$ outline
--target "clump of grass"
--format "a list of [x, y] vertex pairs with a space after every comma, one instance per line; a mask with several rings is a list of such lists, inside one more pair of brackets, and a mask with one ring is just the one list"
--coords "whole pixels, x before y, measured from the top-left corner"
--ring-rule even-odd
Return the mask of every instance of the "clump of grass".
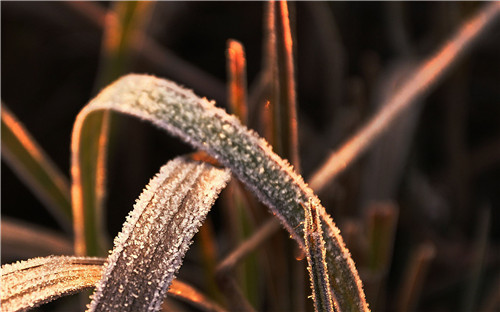
[[[394, 121], [433, 85], [437, 82], [499, 14], [500, 6], [495, 3], [488, 6], [435, 55], [418, 67], [413, 77], [407, 79], [386, 106], [327, 161], [313, 177], [310, 188], [297, 171], [299, 167], [292, 41], [286, 1], [268, 5], [269, 38], [268, 89], [273, 109], [270, 135], [280, 154], [290, 158], [296, 169], [275, 153], [267, 141], [248, 128], [237, 118], [216, 107], [214, 102], [201, 97], [171, 81], [147, 75], [130, 74], [122, 77], [101, 91], [77, 116], [74, 126], [71, 149], [71, 215], [67, 209], [68, 187], [43, 154], [24, 129], [9, 114], [2, 112], [2, 144], [18, 152], [11, 161], [26, 178], [49, 204], [73, 217], [75, 253], [81, 257], [67, 256], [38, 258], [2, 267], [2, 308], [11, 311], [28, 309], [59, 297], [95, 286], [96, 290], [88, 307], [90, 311], [159, 311], [169, 288], [169, 293], [182, 298], [204, 310], [223, 310], [220, 306], [190, 286], [174, 280], [193, 237], [231, 175], [240, 180], [277, 218], [307, 256], [315, 311], [368, 311], [361, 279], [337, 227], [313, 191], [322, 189], [393, 125]], [[169, 161], [151, 181], [137, 202], [114, 242], [114, 247], [107, 259], [83, 256], [103, 253], [107, 244], [102, 228], [105, 164], [108, 145], [107, 117], [111, 111], [133, 116], [151, 123], [208, 154], [201, 157], [179, 157]], [[397, 216], [393, 211], [386, 222], [375, 219], [369, 237], [385, 246], [381, 256], [370, 250], [375, 269], [386, 273]], [[247, 119], [243, 48], [234, 43], [230, 47], [239, 53], [239, 69], [234, 71], [231, 95], [234, 109], [241, 118]], [[232, 266], [278, 228], [272, 222], [267, 224], [220, 265], [217, 273], [223, 277]], [[403, 307], [414, 306], [415, 291], [409, 285], [401, 300]], [[239, 292], [238, 285], [230, 284], [245, 310], [254, 309]], [[428, 248], [421, 252], [422, 263], [428, 264], [435, 252]], [[409, 284], [421, 277], [420, 269], [409, 275]], [[10, 135], [8, 140], [4, 140], [4, 132]], [[274, 12], [278, 7], [280, 14]]]

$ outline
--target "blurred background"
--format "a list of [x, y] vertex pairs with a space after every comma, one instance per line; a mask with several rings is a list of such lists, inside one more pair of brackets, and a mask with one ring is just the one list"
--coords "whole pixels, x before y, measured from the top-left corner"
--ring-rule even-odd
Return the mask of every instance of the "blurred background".
[[[375, 311], [396, 311], [403, 296], [416, 296], [412, 309], [420, 311], [482, 310], [498, 304], [500, 279], [500, 23], [496, 23], [438, 85], [416, 103], [373, 148], [318, 195], [341, 229], [364, 281], [369, 301]], [[294, 45], [300, 154], [302, 173], [306, 180], [324, 160], [374, 114], [415, 69], [419, 62], [435, 51], [470, 17], [484, 4], [467, 2], [385, 2], [381, 3], [341, 2], [290, 2], [289, 6]], [[78, 112], [102, 88], [104, 16], [112, 4], [105, 2], [1, 2], [1, 99], [23, 123], [62, 171], [69, 176], [70, 142], [72, 126]], [[246, 51], [251, 127], [262, 133], [258, 100], [252, 100], [264, 63], [264, 2], [156, 2], [139, 25], [154, 45], [139, 41], [127, 60], [128, 72], [152, 74], [175, 81], [216, 102], [219, 107], [227, 107], [226, 47], [228, 39], [240, 40]], [[114, 134], [109, 161], [108, 176], [107, 214], [109, 234], [114, 237], [142, 189], [163, 163], [177, 155], [193, 151], [189, 146], [149, 125], [128, 117], [113, 115]], [[57, 223], [2, 160], [1, 181], [1, 217], [12, 217], [60, 231]], [[230, 248], [224, 237], [224, 220], [219, 201], [211, 213], [221, 258]], [[196, 251], [192, 251], [180, 273], [192, 284], [204, 288], [194, 279], [197, 271]], [[255, 306], [259, 310], [293, 309], [293, 305], [273, 306], [267, 298]], [[387, 238], [378, 246], [374, 232]], [[2, 253], [2, 263], [14, 261]], [[417, 285], [414, 293], [404, 293], [413, 287], [412, 281]]]

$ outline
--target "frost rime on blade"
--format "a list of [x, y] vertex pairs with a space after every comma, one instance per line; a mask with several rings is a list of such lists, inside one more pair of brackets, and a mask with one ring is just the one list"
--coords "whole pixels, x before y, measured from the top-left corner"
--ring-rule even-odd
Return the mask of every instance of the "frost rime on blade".
[[216, 168], [209, 164], [194, 161], [179, 157], [167, 163], [151, 181], [139, 198], [123, 227], [122, 232], [116, 237], [113, 250], [106, 263], [102, 278], [98, 284], [88, 311], [158, 311], [176, 272], [182, 264], [182, 259], [190, 246], [192, 237], [198, 230], [222, 188], [226, 185], [230, 177], [229, 170]]
[[[75, 123], [74, 135], [78, 136], [87, 116], [97, 110], [107, 109], [135, 116], [148, 121], [191, 144], [195, 147], [204, 150], [226, 167], [230, 168], [232, 173], [248, 186], [259, 199], [271, 209], [291, 235], [301, 246], [305, 247], [303, 231], [304, 211], [302, 207], [311, 200], [316, 203], [324, 234], [328, 272], [333, 293], [341, 310], [367, 311], [368, 307], [365, 300], [361, 282], [351, 257], [335, 224], [313, 192], [287, 162], [274, 153], [266, 141], [242, 125], [237, 118], [214, 106], [214, 103], [197, 96], [191, 91], [180, 87], [172, 82], [151, 76], [131, 74], [121, 78], [105, 89], [80, 112]], [[79, 162], [78, 137], [73, 137], [72, 142], [73, 167]]]

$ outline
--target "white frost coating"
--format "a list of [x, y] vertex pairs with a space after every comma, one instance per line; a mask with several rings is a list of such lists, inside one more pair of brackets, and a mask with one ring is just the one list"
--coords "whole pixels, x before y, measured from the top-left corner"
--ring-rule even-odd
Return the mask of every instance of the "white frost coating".
[[[145, 119], [196, 147], [206, 151], [224, 165], [231, 168], [232, 172], [254, 192], [263, 203], [267, 205], [299, 244], [304, 247], [303, 229], [304, 213], [302, 205], [308, 205], [310, 200], [314, 202], [322, 221], [327, 252], [326, 259], [328, 264], [331, 286], [342, 310], [355, 310], [364, 311], [368, 310], [364, 297], [362, 286], [353, 262], [334, 223], [310, 188], [305, 184], [301, 176], [295, 173], [289, 163], [275, 154], [265, 140], [259, 137], [252, 131], [241, 125], [238, 119], [215, 107], [214, 103], [198, 97], [191, 91], [180, 87], [172, 82], [147, 75], [129, 75], [120, 79], [105, 89], [81, 111], [75, 123], [75, 129], [83, 126], [87, 114], [100, 109], [109, 109]], [[73, 137], [73, 142], [79, 141]]]
[[334, 304], [338, 312], [339, 308], [334, 296], [332, 296], [331, 291], [326, 260], [326, 253], [321, 224], [318, 214], [313, 204], [304, 207], [305, 213], [304, 232], [305, 250], [307, 257], [309, 275], [313, 294], [315, 312], [324, 311], [334, 312]]
[[1, 273], [1, 305], [2, 311], [23, 311], [37, 306], [65, 295], [68, 295], [94, 286], [101, 276], [101, 270], [104, 260], [101, 258], [60, 256], [51, 256], [49, 257], [32, 259], [2, 266]]
[[221, 190], [227, 183], [230, 178], [229, 170], [216, 168], [211, 165], [194, 161], [179, 157], [167, 163], [151, 181], [139, 198], [127, 219], [122, 231], [115, 240], [115, 246], [107, 261], [102, 278], [98, 284], [88, 311], [158, 311], [165, 296], [166, 292], [182, 262], [183, 257], [188, 249], [192, 239]]

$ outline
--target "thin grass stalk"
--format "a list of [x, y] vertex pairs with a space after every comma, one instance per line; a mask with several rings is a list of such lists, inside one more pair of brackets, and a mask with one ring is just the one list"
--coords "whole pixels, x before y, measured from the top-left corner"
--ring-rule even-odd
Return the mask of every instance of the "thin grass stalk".
[[243, 45], [238, 41], [230, 39], [227, 43], [227, 71], [229, 79], [228, 84], [228, 99], [230, 110], [232, 113], [239, 117], [242, 123], [246, 125], [248, 122], [248, 109], [246, 67], [245, 51]]
[[[161, 45], [153, 38], [147, 34], [143, 34], [142, 45], [133, 45], [132, 48], [137, 52], [142, 52], [137, 55], [149, 63], [152, 67], [161, 72], [165, 76], [171, 77], [184, 84], [189, 85], [201, 93], [211, 97], [223, 103], [225, 102], [225, 85], [215, 77], [208, 73], [192, 65]], [[105, 22], [106, 10], [100, 3], [87, 1], [69, 1], [63, 3], [74, 12], [90, 21], [95, 27], [104, 28]], [[169, 5], [165, 1], [162, 5]]]
[[[227, 43], [227, 76], [229, 77], [228, 86], [228, 98], [230, 111], [241, 120], [242, 124], [247, 125], [248, 121], [248, 102], [246, 64], [245, 50], [242, 44], [235, 40], [229, 39]], [[226, 207], [230, 219], [234, 220], [234, 224], [228, 228], [233, 231], [229, 234], [238, 246], [253, 230], [253, 225], [249, 216], [251, 212], [251, 207], [248, 203], [243, 193], [248, 191], [243, 189], [241, 184], [233, 180], [226, 189], [226, 194], [229, 196]], [[258, 274], [257, 269], [256, 259], [253, 254], [243, 264], [237, 272], [239, 282], [242, 292], [249, 301], [250, 304], [256, 305], [259, 288], [257, 281]], [[228, 273], [234, 275], [236, 272]]]
[[[94, 123], [92, 133], [84, 136], [84, 140], [88, 145], [82, 151], [82, 162], [76, 165], [82, 167], [75, 170], [80, 173], [80, 180], [73, 180], [72, 192], [74, 192], [73, 201], [75, 240], [75, 250], [77, 255], [89, 255], [94, 256], [105, 255], [108, 249], [107, 237], [104, 225], [104, 204], [106, 193], [106, 165], [108, 146], [112, 141], [109, 137], [111, 118], [109, 112], [101, 112], [102, 116], [94, 116], [89, 122]], [[135, 47], [140, 46], [139, 38], [152, 4], [148, 2], [136, 2], [115, 2], [106, 15], [104, 25], [104, 32], [100, 70], [97, 80], [97, 89], [107, 84], [125, 73], [130, 65]]]
[[447, 72], [461, 60], [464, 54], [468, 52], [478, 39], [497, 19], [500, 12], [500, 2], [493, 2], [485, 5], [477, 15], [463, 25], [456, 34], [435, 54], [420, 64], [414, 75], [409, 77], [398, 91], [394, 94], [377, 114], [350, 139], [341, 146], [338, 150], [331, 154], [321, 167], [312, 175], [310, 186], [319, 191], [342, 172], [351, 164], [383, 134], [388, 130], [393, 122], [416, 101], [427, 94], [429, 90], [439, 83]]
[[474, 249], [474, 259], [469, 279], [468, 286], [464, 295], [462, 305], [462, 311], [473, 311], [479, 308], [477, 305], [479, 288], [482, 275], [484, 268], [484, 264], [488, 248], [488, 237], [490, 232], [491, 216], [491, 207], [485, 207], [480, 211], [479, 218], [477, 223], [475, 248]]
[[41, 202], [45, 205], [61, 226], [66, 231], [71, 232], [71, 225], [72, 215], [69, 182], [67, 178], [53, 163], [46, 153], [37, 143], [31, 135], [2, 101], [1, 108], [1, 147], [2, 157], [18, 176], [29, 188]]
[[301, 205], [313, 200], [317, 208], [322, 222], [327, 252], [327, 260], [332, 287], [339, 303], [340, 309], [364, 311], [368, 309], [365, 301], [361, 283], [353, 262], [333, 221], [312, 191], [304, 182], [301, 176], [294, 172], [290, 165], [274, 153], [266, 141], [247, 129], [233, 116], [228, 115], [222, 110], [215, 107], [212, 102], [200, 98], [190, 91], [182, 88], [169, 81], [145, 75], [128, 75], [106, 88], [80, 112], [75, 122], [72, 143], [72, 163], [78, 163], [80, 151], [80, 136], [87, 126], [86, 121], [94, 112], [105, 109], [112, 110], [145, 119], [216, 158], [218, 162], [231, 168], [233, 174], [246, 184], [263, 203], [267, 205], [302, 248], [304, 247], [302, 223], [304, 219], [304, 212]]
[[398, 292], [397, 311], [416, 311], [418, 301], [430, 264], [435, 257], [436, 252], [434, 244], [429, 243], [422, 243], [413, 253], [411, 257], [405, 273], [403, 282]]
[[333, 312], [334, 310], [339, 311], [339, 305], [334, 296], [332, 296], [331, 291], [326, 260], [326, 256], [325, 241], [324, 243], [320, 218], [312, 202], [308, 205], [304, 205], [305, 214], [304, 231], [305, 250], [307, 257], [309, 274], [311, 283], [312, 295], [316, 312], [325, 311]]

